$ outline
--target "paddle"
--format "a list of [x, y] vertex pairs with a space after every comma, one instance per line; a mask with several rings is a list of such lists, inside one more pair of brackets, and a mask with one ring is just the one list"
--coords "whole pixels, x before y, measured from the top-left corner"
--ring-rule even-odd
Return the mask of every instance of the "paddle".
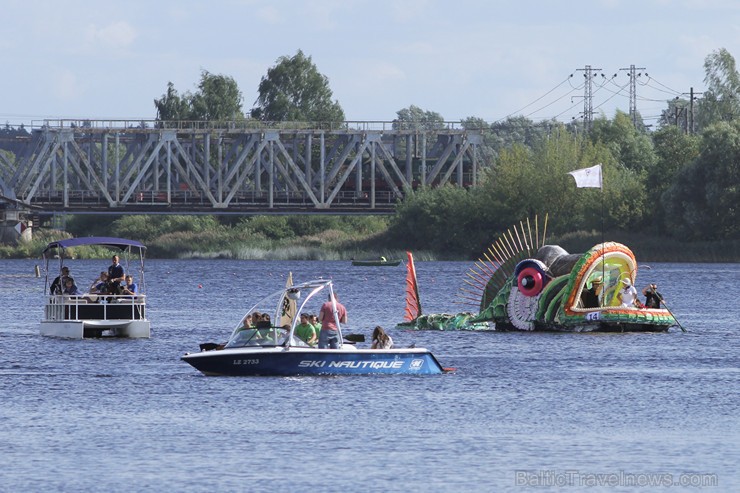
[[661, 300], [666, 309], [671, 315], [677, 323], [680, 328], [684, 333], [688, 331], [682, 326], [680, 322], [667, 305], [664, 300]]

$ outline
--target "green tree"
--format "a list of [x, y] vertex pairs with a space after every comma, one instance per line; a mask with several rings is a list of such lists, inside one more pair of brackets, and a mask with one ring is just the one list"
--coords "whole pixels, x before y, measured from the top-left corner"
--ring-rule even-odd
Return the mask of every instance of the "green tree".
[[706, 57], [704, 65], [706, 75], [704, 81], [707, 87], [704, 91], [703, 96], [698, 102], [697, 127], [701, 130], [711, 124], [720, 121], [730, 121], [740, 117], [740, 102], [737, 98], [740, 94], [740, 75], [737, 70], [734, 57], [725, 49], [721, 48]]
[[647, 205], [651, 219], [651, 224], [659, 231], [664, 229], [664, 223], [665, 211], [663, 203], [663, 195], [675, 180], [678, 173], [692, 162], [699, 154], [699, 146], [700, 140], [699, 136], [688, 135], [677, 126], [666, 126], [655, 132], [652, 136], [653, 143], [656, 155], [656, 161], [653, 167], [648, 170], [646, 179], [647, 197]]
[[503, 149], [510, 148], [517, 143], [530, 147], [534, 145], [548, 135], [555, 129], [562, 130], [562, 124], [553, 120], [539, 122], [537, 123], [523, 116], [518, 116], [514, 117], [509, 117], [504, 120], [495, 122], [491, 124], [491, 128], [493, 135], [492, 139], [487, 139], [486, 142], [493, 147], [497, 154]]
[[236, 82], [232, 77], [212, 74], [204, 70], [201, 75], [201, 80], [198, 87], [198, 91], [193, 95], [190, 102], [192, 119], [196, 120], [217, 121], [235, 121], [244, 119], [242, 108], [242, 94]]
[[707, 128], [703, 134], [698, 158], [679, 172], [675, 181], [663, 196], [666, 210], [666, 221], [673, 234], [684, 238], [708, 240], [740, 238], [740, 218], [738, 212], [740, 201], [740, 122], [721, 122]]
[[187, 92], [180, 96], [172, 82], [168, 82], [167, 90], [160, 99], [155, 99], [154, 103], [157, 110], [157, 120], [162, 121], [194, 120], [211, 121], [238, 121], [244, 118], [241, 105], [242, 95], [235, 80], [228, 76], [212, 74], [204, 70], [201, 74], [201, 80], [195, 93]]
[[267, 71], [267, 75], [262, 78], [258, 88], [259, 95], [251, 112], [251, 117], [265, 121], [341, 122], [345, 120], [344, 112], [338, 101], [332, 101], [333, 94], [329, 86], [328, 78], [320, 73], [310, 57], [305, 56], [300, 49], [293, 57], [285, 56], [278, 58], [276, 65]]
[[602, 117], [595, 120], [592, 128], [588, 135], [593, 142], [602, 142], [610, 149], [620, 164], [631, 170], [641, 173], [651, 168], [655, 161], [654, 150], [649, 136], [635, 128], [629, 115], [617, 109], [616, 115], [612, 121]]
[[388, 232], [389, 243], [399, 248], [421, 250], [431, 250], [450, 255], [459, 254], [469, 254], [482, 228], [480, 222], [476, 220], [480, 208], [475, 206], [475, 198], [472, 191], [451, 185], [446, 185], [435, 189], [424, 188], [409, 196], [398, 206], [396, 214], [392, 217]]
[[393, 122], [393, 129], [410, 130], [436, 130], [445, 128], [444, 118], [438, 113], [431, 111], [426, 111], [414, 105], [412, 105], [407, 108], [402, 109], [397, 112], [397, 117]]
[[167, 86], [167, 90], [160, 99], [155, 99], [154, 103], [157, 110], [157, 120], [162, 121], [171, 121], [186, 120], [190, 119], [190, 108], [189, 99], [191, 96], [187, 93], [183, 98], [179, 95], [172, 82], [168, 82]]

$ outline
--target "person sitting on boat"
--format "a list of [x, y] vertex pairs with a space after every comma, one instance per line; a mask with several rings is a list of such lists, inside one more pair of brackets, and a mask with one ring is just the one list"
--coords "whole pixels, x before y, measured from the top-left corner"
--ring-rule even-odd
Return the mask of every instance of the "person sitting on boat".
[[591, 281], [591, 287], [587, 289], [583, 290], [581, 297], [583, 308], [596, 308], [600, 306], [600, 297], [602, 289], [602, 277], [600, 276]]
[[310, 324], [314, 327], [315, 332], [318, 338], [321, 328], [321, 324], [322, 325], [318, 318], [319, 317], [315, 314], [310, 314], [309, 317]]
[[108, 275], [106, 271], [101, 271], [99, 277], [95, 279], [92, 283], [90, 287], [90, 294], [108, 294]]
[[138, 290], [137, 284], [133, 282], [133, 277], [130, 275], [126, 275], [126, 284], [121, 286], [121, 294], [128, 295], [136, 295]]
[[67, 278], [65, 281], [65, 287], [62, 294], [67, 295], [78, 296], [82, 294], [74, 282], [73, 278]]
[[393, 346], [393, 341], [390, 335], [387, 334], [381, 326], [376, 326], [373, 332], [372, 339], [372, 344], [371, 349], [391, 349]]
[[336, 307], [336, 318], [341, 323], [347, 323], [347, 312], [345, 307], [340, 303], [336, 292], [334, 292], [334, 302], [332, 302], [332, 295], [329, 293], [329, 300], [321, 306], [318, 317], [322, 324], [319, 336], [319, 341], [318, 345], [319, 349], [324, 349], [329, 348], [337, 350], [340, 346], [339, 336], [334, 314], [334, 304]]
[[253, 316], [251, 313], [248, 313], [242, 320], [238, 330], [239, 331], [245, 330], [253, 328], [252, 320]]
[[112, 294], [121, 294], [121, 284], [125, 279], [123, 266], [119, 262], [119, 256], [115, 254], [112, 258], [112, 263], [108, 270], [108, 276], [109, 292]]
[[637, 295], [637, 291], [632, 284], [630, 278], [626, 278], [621, 281], [624, 287], [618, 292], [617, 297], [622, 307], [627, 307], [632, 308], [636, 307]]
[[66, 285], [66, 279], [71, 278], [69, 268], [65, 266], [61, 268], [61, 274], [54, 279], [50, 287], [50, 294], [62, 294], [63, 291]]
[[657, 291], [657, 284], [653, 283], [648, 286], [642, 290], [643, 295], [646, 296], [645, 307], [648, 308], [660, 308], [661, 304], [664, 300], [663, 296]]
[[315, 330], [313, 325], [309, 322], [309, 315], [306, 313], [302, 313], [300, 316], [300, 322], [295, 328], [295, 335], [296, 335], [310, 346], [315, 346], [318, 341], [318, 337]]

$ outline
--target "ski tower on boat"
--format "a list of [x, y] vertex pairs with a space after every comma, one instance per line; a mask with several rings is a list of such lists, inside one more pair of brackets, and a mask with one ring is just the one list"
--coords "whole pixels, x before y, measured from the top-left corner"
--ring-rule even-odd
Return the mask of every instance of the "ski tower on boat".
[[[111, 237], [83, 237], [59, 240], [49, 243], [42, 253], [45, 274], [44, 293], [45, 300], [44, 315], [40, 323], [40, 335], [75, 339], [109, 337], [150, 338], [150, 322], [147, 317], [146, 300], [146, 283], [144, 269], [146, 246], [135, 240]], [[137, 291], [135, 295], [82, 293], [73, 295], [50, 292], [53, 276], [58, 276], [62, 280], [62, 271], [70, 254], [70, 249], [84, 246], [100, 246], [123, 255], [124, 271], [127, 275], [137, 271], [136, 281]], [[92, 277], [94, 272], [87, 273], [73, 272], [70, 277], [80, 279], [74, 283], [82, 290], [87, 290], [87, 281], [81, 282], [83, 278]]]

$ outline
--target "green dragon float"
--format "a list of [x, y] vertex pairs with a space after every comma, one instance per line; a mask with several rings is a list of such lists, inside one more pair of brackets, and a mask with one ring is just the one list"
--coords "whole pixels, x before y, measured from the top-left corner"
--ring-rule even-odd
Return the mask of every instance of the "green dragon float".
[[[399, 329], [468, 330], [492, 330], [591, 332], [649, 332], [664, 331], [678, 322], [667, 308], [647, 308], [637, 305], [623, 306], [617, 295], [624, 284], [634, 285], [637, 269], [636, 257], [627, 246], [614, 242], [605, 242], [596, 245], [583, 254], [570, 254], [558, 245], [545, 245], [546, 217], [540, 241], [536, 218], [534, 234], [528, 220], [526, 228], [523, 223], [510, 229], [493, 243], [469, 272], [466, 287], [461, 290], [461, 299], [478, 304], [479, 313], [438, 314], [426, 315], [421, 313], [413, 258], [409, 252], [405, 322], [397, 325]], [[593, 305], [584, 301], [594, 282], [600, 283], [601, 287]]]

